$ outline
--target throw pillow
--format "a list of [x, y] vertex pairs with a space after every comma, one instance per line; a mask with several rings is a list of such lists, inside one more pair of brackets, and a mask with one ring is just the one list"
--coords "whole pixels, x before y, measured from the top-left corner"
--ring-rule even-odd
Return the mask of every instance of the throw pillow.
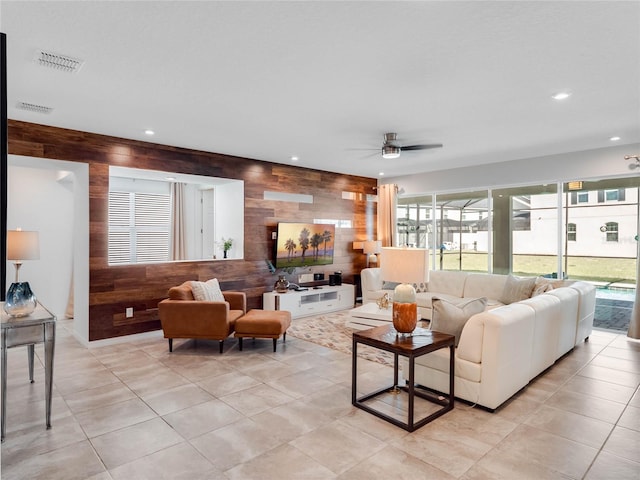
[[385, 290], [394, 290], [396, 286], [400, 285], [400, 282], [395, 282], [383, 281], [382, 289]]
[[427, 292], [428, 290], [428, 284], [423, 282], [419, 282], [421, 283], [414, 283], [413, 285], [416, 291], [416, 293]]
[[509, 304], [523, 300], [531, 297], [536, 281], [536, 277], [523, 278], [519, 278], [512, 275], [509, 275], [507, 279], [501, 296], [499, 300], [504, 304]]
[[455, 336], [455, 347], [459, 342], [461, 333], [466, 323], [470, 317], [485, 310], [487, 303], [487, 298], [483, 297], [482, 298], [472, 299], [460, 304], [455, 304], [440, 298], [434, 297], [432, 300], [432, 316], [430, 325], [430, 329], [436, 331], [449, 334]]
[[215, 278], [206, 282], [192, 281], [191, 286], [193, 294], [195, 300], [202, 301], [226, 301], [221, 291], [218, 280]]

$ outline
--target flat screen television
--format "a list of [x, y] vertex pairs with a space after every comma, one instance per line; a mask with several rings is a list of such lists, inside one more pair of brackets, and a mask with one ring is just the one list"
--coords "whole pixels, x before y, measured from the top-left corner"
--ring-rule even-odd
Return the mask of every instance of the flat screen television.
[[275, 268], [281, 268], [324, 265], [329, 265], [333, 263], [335, 235], [335, 224], [294, 223], [282, 222], [277, 225], [277, 237], [275, 249]]

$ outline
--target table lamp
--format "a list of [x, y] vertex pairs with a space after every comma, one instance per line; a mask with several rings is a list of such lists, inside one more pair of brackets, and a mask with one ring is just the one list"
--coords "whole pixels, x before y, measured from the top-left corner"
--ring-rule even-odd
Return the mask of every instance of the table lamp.
[[420, 283], [428, 281], [429, 259], [428, 249], [412, 248], [383, 247], [382, 251], [384, 258], [381, 268], [381, 278], [386, 282], [399, 282], [400, 284], [394, 289], [392, 318], [394, 327], [399, 334], [411, 334], [417, 325], [417, 312], [416, 293], [413, 283]]
[[16, 272], [15, 282], [10, 285], [4, 306], [5, 312], [11, 316], [18, 317], [25, 316], [31, 313], [35, 310], [37, 303], [36, 297], [31, 290], [29, 282], [19, 282], [19, 270], [24, 260], [34, 260], [39, 259], [39, 243], [38, 232], [34, 231], [24, 231], [19, 229], [7, 231], [7, 260], [13, 260]]
[[381, 241], [364, 241], [363, 248], [364, 252], [367, 256], [367, 268], [371, 267], [376, 267], [378, 260], [376, 254], [381, 253], [382, 243]]

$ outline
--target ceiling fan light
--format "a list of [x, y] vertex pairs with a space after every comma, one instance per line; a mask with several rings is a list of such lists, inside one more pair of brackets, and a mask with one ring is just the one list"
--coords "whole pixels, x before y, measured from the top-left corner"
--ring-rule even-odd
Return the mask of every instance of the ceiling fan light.
[[384, 145], [382, 148], [382, 157], [385, 159], [394, 159], [399, 157], [400, 155], [400, 147], [392, 145]]

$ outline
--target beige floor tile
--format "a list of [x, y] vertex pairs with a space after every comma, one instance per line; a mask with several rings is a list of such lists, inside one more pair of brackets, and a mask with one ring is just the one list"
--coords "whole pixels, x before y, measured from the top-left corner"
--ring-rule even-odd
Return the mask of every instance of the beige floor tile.
[[544, 464], [539, 463], [522, 456], [508, 456], [494, 449], [472, 466], [464, 475], [459, 478], [462, 480], [567, 480], [573, 480], [577, 477], [571, 477]]
[[334, 473], [307, 455], [292, 446], [286, 444], [275, 448], [242, 464], [225, 471], [226, 477], [232, 480], [239, 480], [294, 479], [317, 480], [328, 480], [336, 478]]
[[334, 420], [328, 414], [315, 408], [303, 399], [290, 402], [285, 404], [265, 411], [251, 417], [252, 420], [284, 442], [287, 442]]
[[96, 437], [90, 440], [96, 451], [109, 470], [146, 456], [176, 444], [183, 442], [183, 438], [160, 418], [156, 418]]
[[306, 370], [294, 374], [282, 377], [266, 382], [270, 386], [284, 393], [293, 398], [299, 398], [311, 395], [316, 392], [321, 391], [334, 385], [333, 382], [318, 376]]
[[136, 396], [130, 389], [120, 382], [116, 382], [95, 388], [93, 388], [65, 395], [65, 401], [73, 413], [79, 413], [96, 408], [103, 407], [124, 401], [136, 398]]
[[[388, 422], [360, 409], [354, 409], [353, 411], [344, 416], [340, 417], [341, 422], [382, 441], [387, 442], [404, 437], [408, 432]], [[407, 421], [404, 417], [402, 421]]]
[[616, 358], [629, 360], [631, 361], [640, 362], [640, 350], [635, 350], [627, 348], [621, 348], [612, 345], [605, 348], [602, 352], [600, 356], [603, 356]]
[[221, 362], [216, 359], [210, 358], [204, 358], [200, 356], [188, 356], [170, 356], [160, 360], [164, 365], [170, 368], [175, 372], [193, 382], [205, 379], [210, 377], [214, 377], [232, 372], [233, 370]]
[[151, 419], [157, 417], [154, 411], [138, 398], [128, 400], [79, 413], [75, 416], [89, 439]]
[[187, 441], [164, 449], [110, 470], [111, 477], [115, 480], [150, 479], [157, 480], [208, 480], [218, 478], [223, 478], [222, 472], [217, 469], [192, 446]]
[[193, 439], [190, 443], [212, 463], [216, 468], [225, 471], [254, 458], [283, 444], [270, 430], [263, 427], [249, 418], [246, 418]]
[[213, 396], [201, 388], [194, 384], [189, 383], [175, 387], [156, 393], [141, 396], [142, 400], [159, 415], [164, 415], [212, 400]]
[[625, 458], [636, 463], [640, 463], [640, 432], [622, 427], [616, 426], [611, 435], [606, 442], [603, 448], [605, 452], [612, 454], [616, 456]]
[[622, 427], [640, 432], [640, 407], [627, 406], [621, 417], [618, 422], [618, 425]]
[[327, 415], [333, 419], [335, 419], [348, 414], [356, 409], [351, 403], [351, 388], [340, 385], [335, 385], [320, 392], [313, 394], [308, 397], [305, 397], [305, 401], [310, 405], [319, 411]]
[[139, 378], [127, 380], [125, 381], [126, 385], [138, 395], [141, 396], [148, 395], [161, 392], [173, 387], [184, 385], [189, 382], [186, 378], [168, 369], [161, 369], [158, 371], [149, 373], [149, 374]]
[[264, 383], [286, 376], [294, 374], [300, 371], [301, 369], [295, 366], [284, 363], [283, 362], [266, 358], [263, 362], [256, 366], [249, 368], [242, 368], [235, 372], [237, 374], [244, 374]]
[[537, 471], [542, 466], [550, 472], [558, 472], [571, 478], [582, 478], [597, 455], [598, 449], [590, 447], [526, 425], [520, 425], [492, 452], [496, 455], [501, 455], [514, 461], [514, 465], [525, 470]]
[[31, 456], [23, 461], [6, 467], [3, 464], [2, 473], [2, 480], [82, 480], [105, 471], [105, 468], [88, 440], [84, 440], [40, 455]]
[[561, 390], [549, 399], [545, 404], [548, 406], [586, 416], [606, 422], [611, 424], [615, 424], [625, 407], [624, 404], [619, 403], [565, 390]]
[[485, 438], [477, 432], [467, 428], [458, 422], [446, 421], [446, 414], [410, 434], [393, 442], [392, 445], [457, 478], [461, 476], [493, 447], [492, 443], [496, 441], [489, 436]]
[[2, 443], [1, 452], [2, 469], [15, 464], [28, 460], [33, 457], [59, 449], [86, 440], [86, 436], [79, 424], [73, 416], [68, 416], [54, 422], [51, 429], [46, 429], [43, 424], [11, 432]]
[[119, 382], [119, 380], [112, 372], [105, 368], [92, 371], [90, 374], [71, 376], [60, 378], [54, 373], [54, 383], [58, 391], [64, 395], [73, 393]]
[[640, 408], [640, 389], [638, 389], [633, 396], [629, 402], [629, 405], [632, 406], [639, 408]]
[[292, 397], [276, 389], [264, 384], [263, 384], [235, 393], [221, 397], [221, 400], [248, 417], [277, 406], [284, 404], [293, 400]]
[[316, 429], [291, 441], [290, 444], [297, 448], [335, 473], [340, 474], [351, 468], [366, 458], [370, 457], [383, 448], [385, 444], [376, 438], [365, 433], [354, 429], [338, 420]]
[[599, 366], [595, 365], [589, 365], [580, 371], [578, 375], [590, 378], [594, 378], [616, 384], [636, 388], [640, 385], [640, 374], [627, 372]]
[[261, 384], [261, 382], [252, 377], [240, 373], [236, 371], [232, 371], [232, 372], [215, 377], [202, 380], [198, 382], [199, 386], [216, 397], [220, 398], [229, 394], [236, 393]]
[[[7, 400], [6, 428], [7, 436], [14, 432], [32, 428], [39, 428], [44, 430], [46, 427], [46, 405], [44, 399], [38, 399], [34, 401], [19, 401], [19, 402]], [[51, 417], [51, 424], [54, 425], [61, 420], [72, 415], [65, 401], [61, 396], [54, 394], [52, 398]]]
[[628, 359], [618, 358], [602, 354], [593, 359], [590, 363], [590, 365], [613, 369], [619, 371], [632, 373], [638, 375], [640, 374], [640, 354], [638, 358]]
[[598, 456], [584, 478], [586, 480], [600, 480], [604, 479], [627, 480], [638, 480], [640, 469], [640, 463], [630, 461], [624, 458], [619, 457], [603, 451]]
[[163, 419], [185, 438], [190, 439], [219, 428], [244, 418], [241, 413], [216, 398], [211, 400], [164, 416]]
[[577, 375], [567, 382], [561, 390], [570, 391], [603, 399], [626, 404], [633, 395], [635, 388], [611, 383], [604, 381]]
[[613, 429], [614, 425], [582, 415], [564, 410], [560, 410], [547, 406], [542, 406], [534, 415], [530, 416], [525, 423], [528, 425], [565, 438], [596, 448], [600, 449]]
[[362, 461], [338, 477], [339, 479], [350, 480], [366, 480], [387, 478], [391, 479], [406, 480], [422, 479], [437, 480], [452, 480], [456, 477], [450, 475], [397, 448], [387, 446], [382, 450], [374, 455]]

